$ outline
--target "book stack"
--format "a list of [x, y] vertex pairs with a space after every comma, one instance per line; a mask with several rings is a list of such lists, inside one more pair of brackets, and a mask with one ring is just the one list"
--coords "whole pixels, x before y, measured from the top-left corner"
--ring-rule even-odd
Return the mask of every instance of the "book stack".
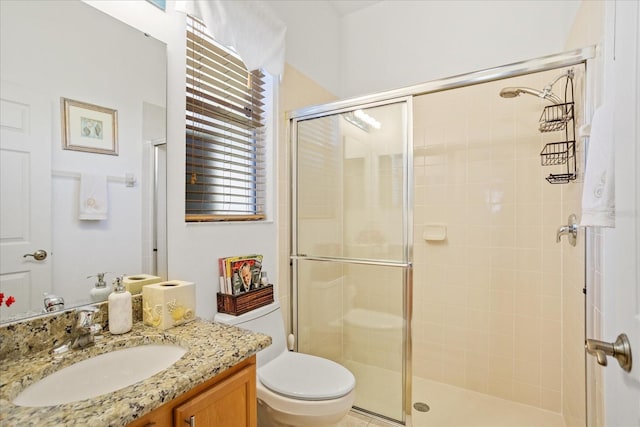
[[267, 283], [266, 275], [262, 281], [262, 255], [248, 255], [242, 256], [219, 258], [220, 282], [220, 290], [217, 294], [217, 306], [218, 312], [238, 315], [274, 302], [273, 285]]
[[261, 287], [262, 255], [252, 255], [238, 256], [219, 258], [220, 289], [220, 293], [230, 295], [237, 295], [257, 289]]

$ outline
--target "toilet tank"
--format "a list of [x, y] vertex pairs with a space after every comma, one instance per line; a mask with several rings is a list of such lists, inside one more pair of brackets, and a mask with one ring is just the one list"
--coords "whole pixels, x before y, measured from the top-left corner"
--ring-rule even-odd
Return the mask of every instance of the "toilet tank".
[[268, 335], [272, 337], [272, 344], [268, 347], [260, 351], [257, 356], [257, 363], [258, 367], [262, 366], [287, 350], [285, 336], [284, 323], [279, 303], [277, 301], [268, 305], [260, 307], [249, 312], [236, 316], [220, 313], [216, 314], [214, 318], [215, 322], [231, 325]]

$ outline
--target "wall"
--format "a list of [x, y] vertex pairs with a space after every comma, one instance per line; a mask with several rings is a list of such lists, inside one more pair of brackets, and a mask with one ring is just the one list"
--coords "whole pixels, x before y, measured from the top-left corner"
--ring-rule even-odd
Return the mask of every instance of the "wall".
[[[12, 20], [3, 24], [3, 30], [14, 36], [3, 37], [2, 79], [31, 87], [49, 97], [52, 115], [51, 124], [52, 170], [75, 173], [89, 172], [124, 178], [126, 173], [133, 173], [139, 183], [130, 189], [121, 182], [108, 182], [108, 221], [78, 221], [79, 179], [75, 178], [52, 176], [52, 219], [53, 245], [52, 249], [54, 292], [63, 295], [68, 306], [89, 301], [89, 292], [95, 280], [85, 278], [89, 275], [108, 271], [114, 274], [143, 273], [143, 224], [147, 224], [143, 214], [142, 188], [144, 127], [143, 106], [145, 102], [161, 109], [165, 106], [165, 55], [163, 45], [133, 29], [79, 2], [47, 2], [34, 7], [23, 2], [3, 3], [3, 13], [11, 8]], [[73, 99], [118, 110], [118, 156], [62, 150], [60, 97]]]
[[175, 2], [168, 0], [166, 11], [162, 10], [145, 0], [129, 1], [124, 2], [120, 0], [82, 0], [82, 1], [103, 12], [131, 26], [140, 30], [165, 43], [170, 39], [173, 29], [171, 21], [174, 11]]
[[504, 2], [500, 1], [396, 1], [384, 0], [370, 7], [345, 16], [343, 20], [342, 53], [343, 57], [341, 90], [339, 94], [343, 97], [358, 95], [396, 88], [542, 56], [563, 51], [566, 38], [580, 2], [570, 1], [543, 2], [535, 1]]
[[[340, 95], [340, 84], [342, 76], [342, 56], [341, 58], [343, 36], [340, 19], [333, 8], [328, 2], [320, 0], [291, 1], [285, 0], [269, 0], [269, 4], [287, 25], [286, 44], [286, 62], [301, 73], [311, 77], [312, 84], [317, 85], [336, 95]], [[311, 104], [300, 104], [295, 107], [300, 108]]]

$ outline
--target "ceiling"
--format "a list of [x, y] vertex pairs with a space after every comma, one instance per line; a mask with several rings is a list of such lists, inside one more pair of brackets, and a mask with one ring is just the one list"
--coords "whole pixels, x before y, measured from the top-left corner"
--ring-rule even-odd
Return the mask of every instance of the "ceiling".
[[332, 6], [337, 11], [339, 15], [343, 16], [348, 14], [368, 7], [372, 5], [380, 2], [382, 0], [327, 0]]

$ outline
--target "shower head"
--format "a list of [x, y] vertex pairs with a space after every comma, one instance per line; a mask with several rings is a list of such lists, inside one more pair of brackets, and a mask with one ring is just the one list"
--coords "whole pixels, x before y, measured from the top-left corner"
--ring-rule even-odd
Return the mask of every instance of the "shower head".
[[535, 96], [539, 97], [544, 98], [546, 97], [544, 92], [535, 89], [523, 87], [505, 87], [500, 92], [500, 96], [504, 98], [513, 98], [518, 96], [522, 93], [526, 93]]
[[564, 103], [561, 99], [551, 92], [551, 87], [546, 87], [541, 91], [535, 89], [524, 87], [505, 87], [500, 92], [500, 96], [504, 98], [513, 98], [518, 96], [523, 93], [539, 97], [540, 98], [549, 100], [557, 104]]
[[[518, 96], [522, 93], [524, 93], [548, 100], [556, 104], [564, 104], [563, 100], [552, 92], [553, 87], [560, 79], [565, 78], [569, 81], [573, 81], [574, 74], [573, 69], [568, 69], [547, 85], [541, 90], [524, 87], [509, 87], [503, 88], [500, 92], [500, 96], [504, 98], [513, 98]], [[566, 87], [565, 89], [565, 99], [566, 97]]]

